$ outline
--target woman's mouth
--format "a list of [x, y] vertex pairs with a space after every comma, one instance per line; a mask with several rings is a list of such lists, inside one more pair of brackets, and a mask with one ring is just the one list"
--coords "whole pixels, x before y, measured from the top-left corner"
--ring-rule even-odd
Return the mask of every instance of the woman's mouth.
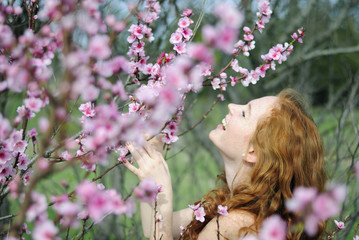
[[226, 130], [227, 126], [226, 119], [224, 119], [226, 118], [222, 119], [222, 129], [225, 130]]

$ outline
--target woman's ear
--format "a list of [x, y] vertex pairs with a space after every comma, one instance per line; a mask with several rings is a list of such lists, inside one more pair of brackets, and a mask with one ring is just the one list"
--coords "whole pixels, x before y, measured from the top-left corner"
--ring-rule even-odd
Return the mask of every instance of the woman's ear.
[[251, 143], [248, 149], [248, 152], [246, 156], [244, 158], [245, 161], [251, 163], [256, 163], [257, 161], [257, 156], [255, 152], [252, 144]]

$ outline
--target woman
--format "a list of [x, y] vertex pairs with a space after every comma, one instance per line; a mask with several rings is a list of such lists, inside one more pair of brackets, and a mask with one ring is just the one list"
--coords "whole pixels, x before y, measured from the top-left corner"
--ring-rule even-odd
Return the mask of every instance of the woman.
[[[170, 176], [167, 165], [163, 158], [158, 143], [148, 144], [141, 149], [129, 144], [129, 149], [139, 167], [137, 168], [128, 163], [124, 165], [141, 179], [152, 177], [157, 183], [162, 185], [163, 192], [159, 193], [157, 202], [156, 211], [162, 215], [163, 221], [155, 225], [152, 211], [154, 207], [141, 203], [141, 212], [145, 237], [168, 239], [177, 238], [181, 233], [180, 226], [190, 226], [184, 234], [183, 239], [218, 239], [217, 232], [217, 205], [224, 205], [228, 207], [229, 216], [219, 216], [218, 221], [220, 228], [220, 239], [237, 239], [251, 233], [257, 233], [264, 219], [274, 214], [279, 214], [288, 224], [288, 229], [298, 221], [296, 215], [285, 210], [285, 201], [292, 197], [293, 190], [299, 186], [312, 186], [317, 188], [319, 192], [323, 191], [326, 179], [326, 175], [323, 168], [323, 148], [317, 128], [311, 117], [305, 112], [303, 100], [298, 93], [290, 89], [285, 89], [276, 96], [269, 96], [253, 100], [246, 105], [228, 104], [229, 113], [215, 130], [211, 131], [209, 135], [210, 139], [218, 149], [223, 157], [225, 173], [220, 178], [225, 183], [219, 188], [211, 191], [205, 195], [201, 204], [204, 208], [206, 216], [203, 223], [193, 219], [193, 212], [190, 208], [173, 213], [172, 206], [172, 190]], [[309, 238], [301, 231], [288, 231], [286, 239], [319, 239], [324, 227], [320, 226], [317, 237]]]

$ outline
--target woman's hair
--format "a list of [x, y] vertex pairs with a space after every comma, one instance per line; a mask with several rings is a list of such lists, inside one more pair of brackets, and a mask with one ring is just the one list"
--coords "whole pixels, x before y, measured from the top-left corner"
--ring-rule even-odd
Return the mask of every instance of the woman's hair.
[[[211, 191], [204, 196], [203, 206], [206, 214], [204, 223], [194, 220], [191, 227], [186, 231], [184, 239], [197, 239], [198, 235], [204, 227], [212, 218], [216, 217], [218, 205], [226, 205], [231, 210], [237, 209], [247, 211], [255, 216], [252, 226], [238, 229], [241, 236], [251, 232], [257, 233], [264, 219], [274, 214], [280, 215], [288, 224], [289, 228], [299, 221], [296, 215], [286, 210], [285, 201], [291, 197], [295, 188], [299, 186], [309, 187], [316, 187], [319, 192], [323, 192], [327, 177], [323, 167], [324, 154], [321, 139], [316, 125], [311, 117], [305, 110], [305, 102], [298, 92], [291, 89], [285, 89], [277, 95], [278, 99], [270, 113], [259, 121], [251, 140], [257, 157], [250, 180], [250, 184], [241, 184], [235, 187], [231, 193], [225, 178], [225, 174], [219, 175], [218, 179], [224, 182], [223, 186]], [[324, 230], [325, 224], [321, 223], [317, 236], [310, 238], [302, 231], [292, 232], [288, 230], [287, 239], [319, 239]]]

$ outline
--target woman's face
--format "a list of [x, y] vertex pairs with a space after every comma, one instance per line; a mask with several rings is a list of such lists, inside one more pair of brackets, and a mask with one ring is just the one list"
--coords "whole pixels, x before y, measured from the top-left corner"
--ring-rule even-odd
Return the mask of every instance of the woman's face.
[[216, 129], [212, 130], [209, 135], [210, 139], [224, 156], [234, 160], [237, 158], [242, 159], [242, 155], [243, 153], [247, 154], [249, 143], [259, 120], [267, 114], [273, 107], [278, 97], [270, 96], [259, 98], [251, 101], [246, 105], [229, 104], [228, 106], [229, 112], [222, 121], [222, 123], [218, 125]]

